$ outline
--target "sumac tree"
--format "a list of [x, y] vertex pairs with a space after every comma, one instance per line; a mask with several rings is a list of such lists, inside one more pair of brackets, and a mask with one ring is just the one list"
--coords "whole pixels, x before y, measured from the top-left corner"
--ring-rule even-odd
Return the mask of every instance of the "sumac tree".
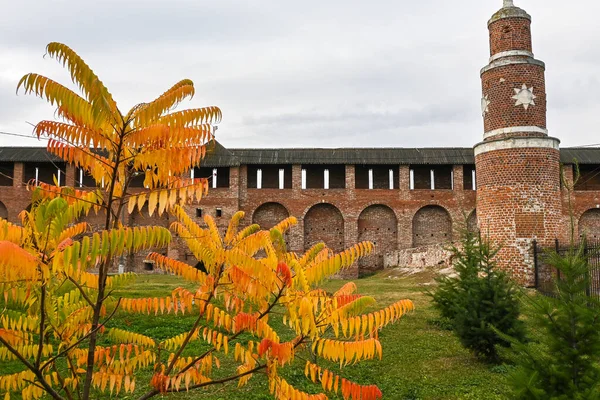
[[[26, 365], [37, 378], [17, 374], [7, 378], [4, 388], [22, 387], [24, 396], [35, 397], [42, 388], [55, 398], [71, 397], [70, 392], [80, 392], [81, 398], [89, 399], [93, 382], [102, 373], [96, 364], [98, 357], [97, 339], [106, 321], [104, 315], [111, 315], [118, 305], [106, 303], [111, 290], [108, 276], [115, 259], [124, 253], [153, 248], [157, 243], [166, 244], [171, 238], [168, 230], [157, 228], [128, 228], [123, 226], [120, 217], [127, 207], [130, 212], [147, 204], [147, 212], [162, 214], [171, 205], [201, 198], [208, 188], [207, 180], [183, 178], [184, 173], [198, 164], [205, 154], [207, 144], [212, 138], [212, 124], [220, 121], [221, 112], [216, 106], [173, 112], [178, 103], [194, 94], [193, 82], [183, 79], [150, 103], [139, 103], [126, 113], [120, 110], [109, 91], [79, 55], [62, 43], [50, 43], [47, 47], [47, 54], [65, 66], [81, 95], [47, 77], [31, 72], [20, 80], [17, 89], [41, 97], [54, 106], [60, 121], [42, 121], [35, 126], [34, 134], [48, 139], [47, 148], [49, 152], [82, 169], [94, 179], [96, 187], [89, 190], [79, 190], [36, 182], [39, 203], [46, 199], [61, 198], [66, 200], [75, 219], [57, 220], [58, 214], [44, 211], [45, 205], [23, 216], [23, 230], [17, 230], [19, 236], [0, 237], [1, 245], [22, 250], [0, 252], [0, 274], [3, 278], [3, 302], [23, 301], [29, 306], [26, 314], [3, 314], [4, 327], [0, 332], [0, 344]], [[50, 298], [49, 287], [54, 279], [72, 284], [78, 293], [78, 308], [62, 312], [81, 326], [77, 333], [68, 335], [51, 322], [51, 312], [61, 312], [50, 306], [56, 299]], [[70, 225], [92, 210], [106, 216], [103, 231], [88, 235], [86, 224]], [[61, 358], [72, 366], [75, 355], [71, 351], [82, 351], [82, 345], [85, 349], [83, 366], [70, 368], [70, 378], [63, 378], [55, 371]], [[15, 340], [15, 329], [24, 326], [18, 322], [37, 309], [37, 325], [26, 325], [31, 331]], [[145, 190], [132, 193], [130, 186], [132, 179], [143, 176]], [[67, 234], [62, 237], [55, 227], [59, 225], [73, 235], [85, 235], [82, 239], [74, 240]], [[9, 279], [5, 274], [19, 268], [24, 275]], [[47, 340], [58, 340], [51, 352], [43, 347]], [[28, 348], [21, 351], [16, 346], [36, 346], [33, 358]], [[31, 255], [29, 264], [23, 262], [24, 252]], [[61, 302], [72, 306], [72, 295]], [[99, 271], [94, 276], [87, 273], [89, 267]], [[58, 393], [56, 387], [63, 388], [62, 395]], [[12, 227], [4, 233], [17, 229]]]
[[[67, 67], [82, 96], [43, 76], [30, 74], [23, 77], [18, 87], [49, 100], [63, 121], [41, 121], [35, 128], [36, 135], [50, 138], [47, 150], [91, 174], [97, 187], [82, 190], [43, 183], [32, 183], [33, 200], [31, 210], [21, 213], [21, 226], [0, 221], [0, 362], [21, 365], [17, 372], [0, 376], [0, 392], [26, 399], [37, 399], [46, 394], [55, 399], [87, 399], [110, 395], [140, 395], [140, 399], [235, 381], [244, 386], [255, 375], [267, 377], [271, 393], [278, 399], [325, 399], [325, 392], [339, 392], [346, 399], [374, 399], [382, 397], [377, 386], [352, 383], [316, 360], [323, 359], [340, 368], [350, 363], [382, 357], [378, 331], [414, 308], [409, 300], [400, 301], [379, 311], [369, 311], [375, 299], [358, 295], [354, 284], [348, 283], [332, 294], [317, 285], [371, 252], [374, 246], [366, 241], [336, 255], [321, 242], [302, 255], [287, 251], [283, 235], [297, 220], [288, 218], [269, 231], [253, 225], [239, 230], [243, 212], [234, 215], [223, 237], [212, 218], [206, 217], [201, 227], [185, 214], [184, 204], [201, 198], [207, 190], [207, 180], [181, 178], [203, 158], [207, 142], [211, 140], [211, 124], [219, 121], [222, 113], [215, 107], [172, 112], [172, 108], [194, 92], [191, 81], [181, 81], [154, 101], [137, 105], [126, 113], [120, 112], [107, 89], [78, 55], [65, 45], [51, 42], [46, 52]], [[153, 252], [151, 256], [158, 267], [194, 284], [194, 290], [179, 288], [164, 298], [115, 297], [114, 289], [130, 287], [134, 274], [109, 275], [118, 257], [167, 245], [173, 236], [165, 227], [124, 227], [120, 215], [137, 210], [161, 214], [167, 211], [177, 219], [171, 229], [185, 241], [206, 272]], [[188, 330], [162, 341], [144, 334], [109, 326], [116, 313], [187, 315], [196, 317]], [[322, 394], [307, 394], [295, 388], [281, 373], [290, 368], [303, 368], [307, 378], [322, 387]], [[106, 213], [104, 229], [92, 233], [83, 219], [92, 211]], [[144, 176], [144, 189], [131, 190], [130, 183], [138, 176]], [[138, 376], [152, 374], [146, 394], [142, 391]], [[205, 350], [197, 354], [188, 346], [195, 341], [205, 342]], [[282, 313], [285, 332], [273, 322]], [[230, 360], [218, 372], [221, 358]], [[303, 352], [307, 363], [297, 363]]]

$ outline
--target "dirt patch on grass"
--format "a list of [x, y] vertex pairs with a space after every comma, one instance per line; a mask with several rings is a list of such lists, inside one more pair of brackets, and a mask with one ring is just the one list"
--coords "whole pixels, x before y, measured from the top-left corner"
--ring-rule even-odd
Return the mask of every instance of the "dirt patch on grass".
[[382, 278], [386, 280], [396, 280], [410, 278], [411, 282], [422, 285], [429, 285], [435, 283], [435, 278], [442, 276], [455, 276], [455, 271], [453, 267], [444, 267], [435, 266], [431, 267], [421, 268], [403, 267], [399, 267], [382, 271], [379, 275]]

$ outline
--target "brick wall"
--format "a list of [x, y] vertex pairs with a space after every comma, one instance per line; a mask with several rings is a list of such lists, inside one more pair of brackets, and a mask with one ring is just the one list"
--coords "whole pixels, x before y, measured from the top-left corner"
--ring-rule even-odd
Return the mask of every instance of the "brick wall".
[[24, 176], [24, 167], [23, 163], [14, 163], [12, 186], [2, 186], [0, 189], [0, 202], [2, 202], [7, 209], [7, 221], [14, 223], [19, 223], [18, 214], [29, 206], [31, 202], [31, 193], [25, 189]]
[[494, 55], [501, 52], [515, 50], [532, 51], [532, 40], [530, 26], [531, 22], [525, 18], [503, 18], [494, 22], [489, 25], [490, 37], [490, 55]]
[[[159, 226], [169, 228], [171, 220], [169, 214], [165, 212], [160, 217], [157, 213], [152, 216], [149, 215], [147, 205], [145, 205], [140, 212], [137, 209], [131, 214], [127, 216], [129, 226]], [[141, 251], [129, 257], [127, 261], [127, 270], [130, 271], [140, 272], [144, 270], [144, 263], [149, 253], [154, 252], [160, 253], [164, 255], [168, 254], [168, 248], [155, 248], [152, 249]]]
[[[351, 165], [344, 167], [346, 189], [301, 189], [301, 165], [290, 166], [292, 188], [283, 190], [275, 189], [252, 189], [247, 187], [247, 166], [231, 167], [230, 172], [230, 188], [209, 189], [209, 194], [198, 204], [190, 204], [185, 207], [189, 215], [202, 226], [203, 220], [196, 216], [196, 208], [202, 209], [203, 215], [213, 215], [220, 230], [225, 231], [230, 218], [238, 209], [248, 213], [242, 221], [243, 227], [255, 220], [268, 228], [286, 216], [284, 209], [299, 220], [298, 226], [293, 227], [288, 237], [290, 249], [299, 252], [304, 251], [306, 242], [314, 243], [323, 240], [330, 243], [336, 251], [351, 246], [359, 240], [371, 240], [377, 243], [375, 254], [349, 270], [346, 275], [355, 276], [382, 268], [381, 254], [390, 249], [407, 249], [413, 247], [414, 229], [430, 242], [444, 242], [455, 236], [452, 232], [453, 227], [475, 208], [476, 191], [466, 190], [455, 179], [462, 180], [462, 166], [454, 166], [455, 190], [409, 190], [409, 165], [394, 166], [395, 189], [356, 189], [355, 167]], [[507, 182], [511, 187], [517, 184], [519, 174], [534, 180], [536, 175], [546, 171], [558, 179], [558, 172], [538, 164], [545, 156], [540, 154], [540, 160], [512, 156], [505, 160], [492, 160], [490, 165], [501, 174], [496, 178]], [[30, 195], [21, 184], [23, 171], [22, 164], [16, 163], [14, 170], [15, 181], [12, 187], [3, 187], [0, 191], [0, 200], [7, 208], [9, 220], [16, 222], [17, 214], [30, 204]], [[573, 197], [577, 223], [584, 212], [600, 203], [600, 193], [596, 191], [575, 191]], [[197, 262], [180, 238], [175, 237], [168, 249], [159, 250], [192, 265]], [[95, 231], [103, 229], [105, 217], [91, 212], [86, 219]], [[143, 220], [137, 217], [135, 210], [132, 224], [158, 223], [167, 227], [166, 216], [158, 220], [154, 217]], [[144, 254], [134, 260], [130, 260], [129, 268], [142, 273]], [[566, 198], [563, 191], [562, 220], [563, 227], [568, 218]], [[505, 165], [513, 171], [495, 167], [496, 165]], [[472, 214], [468, 222], [473, 226], [475, 218]], [[216, 217], [217, 208], [221, 209], [222, 217]], [[482, 184], [487, 185], [488, 181], [484, 173]], [[282, 206], [268, 205], [276, 202]], [[66, 175], [71, 177], [68, 166]], [[438, 212], [426, 212], [437, 208]], [[525, 230], [528, 223], [525, 215]], [[413, 227], [413, 221], [420, 221]], [[519, 252], [515, 257], [523, 257]]]
[[[313, 243], [322, 240], [337, 244], [332, 248], [339, 250], [349, 247], [359, 240], [367, 240], [370, 236], [378, 243], [377, 254], [363, 264], [370, 270], [383, 267], [379, 255], [385, 247], [412, 248], [412, 220], [418, 210], [427, 205], [438, 205], [447, 209], [458, 218], [464, 210], [473, 210], [475, 201], [475, 192], [465, 191], [458, 187], [453, 190], [409, 190], [409, 169], [407, 165], [391, 166], [394, 170], [395, 189], [356, 189], [355, 167], [351, 165], [335, 167], [344, 171], [342, 175], [344, 189], [301, 189], [301, 165], [287, 166], [292, 172], [292, 189], [248, 189], [248, 166], [230, 168], [229, 188], [210, 189], [208, 195], [198, 204], [185, 205], [185, 209], [196, 222], [203, 226], [203, 219], [196, 216], [196, 209], [201, 209], [203, 215], [213, 215], [221, 231], [225, 230], [232, 215], [240, 209], [248, 213], [242, 221], [243, 226], [250, 224], [255, 213], [262, 224], [270, 224], [286, 216], [283, 212], [270, 214], [273, 210], [265, 212], [259, 208], [265, 203], [279, 203], [300, 221], [298, 225], [292, 228], [288, 237], [291, 250], [300, 252], [305, 250], [305, 236], [308, 232], [308, 240]], [[14, 177], [13, 186], [0, 189], [0, 200], [7, 208], [9, 221], [16, 222], [18, 213], [30, 204], [30, 194], [23, 186], [23, 164], [15, 163], [13, 173]], [[359, 224], [365, 224], [372, 212], [376, 216], [387, 208], [394, 210], [396, 221], [394, 225], [391, 213], [384, 231], [360, 233]], [[159, 249], [189, 264], [195, 264], [196, 260], [180, 238], [174, 237], [169, 249]], [[134, 215], [125, 219], [132, 224], [158, 223], [168, 227], [166, 216], [155, 221], [155, 217], [149, 218], [137, 216], [138, 211], [134, 211]], [[104, 229], [105, 216], [102, 212], [97, 215], [93, 210], [85, 219], [94, 231]], [[137, 272], [143, 272], [143, 260], [147, 254], [143, 254], [135, 259], [130, 259], [127, 267]], [[311, 207], [325, 202], [340, 211], [332, 213], [310, 212]], [[67, 181], [74, 186], [79, 179], [78, 172], [67, 165]], [[357, 265], [348, 272], [354, 277], [359, 274]], [[333, 229], [334, 234], [322, 236], [323, 229]], [[222, 217], [216, 217], [217, 209], [221, 209]], [[390, 166], [384, 166], [381, 171], [389, 170]], [[371, 208], [375, 203], [381, 206]], [[384, 234], [389, 229], [390, 235]]]
[[359, 261], [359, 276], [379, 270], [383, 264], [383, 253], [397, 250], [397, 219], [393, 210], [385, 205], [376, 204], [366, 208], [360, 215], [358, 219], [358, 241], [372, 241], [375, 245], [375, 250], [373, 254]]
[[[534, 126], [542, 128], [546, 128], [546, 100], [544, 70], [542, 66], [535, 64], [515, 64], [495, 68], [483, 73], [482, 77], [483, 97], [487, 96], [490, 103], [488, 107], [489, 111], [484, 116], [484, 130], [487, 132], [498, 129], [511, 127]], [[522, 105], [516, 106], [515, 93], [515, 89], [522, 89], [524, 83], [528, 89], [533, 88], [533, 93], [536, 97], [534, 101], [535, 105], [530, 105], [527, 109]], [[519, 136], [543, 136], [543, 134], [528, 132]], [[496, 139], [503, 136], [495, 136]]]
[[498, 255], [499, 265], [509, 271], [521, 283], [528, 284], [532, 283], [533, 276], [530, 252], [531, 243], [534, 238], [543, 246], [550, 246], [563, 230], [564, 224], [559, 178], [559, 152], [553, 149], [535, 148], [513, 148], [482, 153], [476, 157], [478, 175], [477, 210], [481, 232], [488, 234], [496, 242], [503, 245]]

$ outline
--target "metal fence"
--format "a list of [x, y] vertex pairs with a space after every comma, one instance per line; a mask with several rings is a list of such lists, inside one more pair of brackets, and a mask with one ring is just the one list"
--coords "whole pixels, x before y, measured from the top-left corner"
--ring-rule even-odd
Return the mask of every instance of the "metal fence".
[[[550, 265], [549, 262], [549, 254], [556, 252], [560, 255], [566, 255], [571, 248], [569, 244], [561, 244], [557, 238], [554, 248], [541, 247], [536, 241], [533, 241], [533, 255], [535, 271], [535, 288], [543, 294], [551, 296], [554, 294], [555, 286], [555, 281], [561, 279], [560, 271]], [[593, 241], [585, 240], [584, 242], [575, 244], [575, 246], [583, 246], [583, 253], [588, 262], [589, 270], [589, 281], [586, 290], [586, 294], [600, 300], [600, 241]]]

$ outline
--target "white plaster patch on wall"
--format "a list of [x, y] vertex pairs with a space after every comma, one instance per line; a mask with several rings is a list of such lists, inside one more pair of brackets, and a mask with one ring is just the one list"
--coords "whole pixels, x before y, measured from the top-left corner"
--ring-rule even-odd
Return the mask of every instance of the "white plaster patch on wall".
[[547, 135], [549, 130], [536, 126], [513, 126], [515, 127], [510, 127], [497, 129], [489, 131], [484, 134], [484, 139], [499, 135], [515, 133], [541, 133]]
[[518, 137], [510, 138], [486, 142], [482, 142], [476, 145], [474, 150], [475, 156], [492, 151], [509, 149], [524, 148], [546, 148], [553, 149], [558, 151], [560, 142], [558, 139], [550, 137], [542, 138]]
[[538, 97], [533, 94], [534, 88], [528, 88], [526, 84], [523, 84], [521, 88], [514, 88], [515, 94], [512, 99], [516, 100], [515, 106], [523, 105], [525, 110], [528, 110], [529, 106], [535, 106], [535, 102], [534, 100]]
[[489, 95], [484, 95], [486, 96], [482, 97], [481, 102], [482, 115], [484, 118], [487, 112], [488, 114], [489, 110], [489, 106], [491, 103], [491, 101], [489, 99]]
[[524, 263], [527, 268], [533, 270], [534, 268], [534, 264], [532, 254], [532, 246], [533, 238], [519, 238], [515, 240], [515, 246], [523, 258]]
[[541, 201], [539, 197], [536, 193], [531, 193], [530, 191], [526, 197], [525, 202], [523, 207], [523, 211], [528, 212], [536, 213], [539, 212], [543, 212], [544, 208], [544, 204]]
[[496, 60], [505, 57], [520, 56], [524, 56], [533, 58], [534, 56], [533, 52], [522, 50], [510, 50], [508, 51], [500, 52], [490, 57], [489, 62], [491, 63]]
[[389, 252], [384, 255], [384, 268], [406, 267], [411, 268], [424, 268], [438, 265], [451, 266], [452, 252], [447, 249], [448, 244], [437, 244], [433, 245], [406, 249]]
[[530, 64], [539, 66], [545, 69], [545, 63], [541, 61], [532, 58], [522, 59], [516, 59], [502, 58], [494, 61], [480, 71], [481, 75], [488, 71], [496, 68], [510, 65], [525, 64]]

